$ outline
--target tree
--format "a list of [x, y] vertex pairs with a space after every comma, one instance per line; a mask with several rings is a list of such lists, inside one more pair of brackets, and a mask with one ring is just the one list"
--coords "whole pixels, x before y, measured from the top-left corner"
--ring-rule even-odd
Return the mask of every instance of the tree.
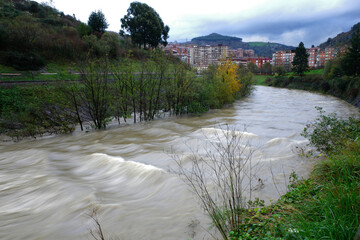
[[268, 74], [272, 74], [272, 65], [268, 62], [267, 62], [263, 65], [262, 69], [263, 73]]
[[144, 46], [142, 47], [146, 48], [148, 44], [151, 47], [156, 48], [160, 44], [166, 46], [168, 37], [169, 27], [165, 25], [160, 17], [156, 11], [145, 3], [136, 2], [132, 2], [129, 7], [125, 16], [121, 20], [121, 26], [120, 35], [124, 35], [126, 32], [130, 33], [131, 37], [133, 43], [139, 45], [139, 47]]
[[272, 69], [275, 74], [282, 75], [287, 72], [286, 71], [286, 70], [284, 66], [280, 65], [277, 65], [272, 68]]
[[307, 53], [305, 48], [303, 42], [300, 42], [298, 47], [295, 50], [295, 55], [294, 59], [292, 63], [293, 67], [292, 70], [296, 73], [302, 76], [305, 71], [308, 71], [308, 60], [309, 54]]
[[212, 222], [221, 235], [224, 240], [230, 239], [228, 235], [230, 231], [238, 230], [244, 222], [244, 213], [251, 211], [252, 192], [256, 187], [254, 183], [255, 177], [255, 173], [259, 170], [259, 166], [252, 157], [254, 153], [254, 148], [251, 148], [251, 144], [245, 139], [245, 135], [237, 130], [225, 125], [226, 126], [204, 135], [207, 141], [198, 149], [191, 149], [192, 153], [185, 159], [190, 163], [190, 167], [186, 167], [183, 156], [178, 156], [174, 155], [173, 158], [178, 166], [178, 173], [199, 200], [207, 215], [211, 218]]
[[100, 35], [105, 32], [109, 25], [104, 15], [101, 10], [97, 10], [99, 11], [93, 11], [90, 15], [88, 21], [88, 25], [91, 27], [94, 32], [96, 32], [100, 33]]
[[[109, 64], [107, 60], [97, 60], [85, 62], [83, 66], [80, 66], [80, 71], [82, 78], [80, 82], [81, 83], [79, 95], [80, 100], [85, 112], [89, 116], [93, 123], [96, 129], [102, 129], [106, 128], [107, 123], [111, 115], [110, 108], [111, 98], [110, 89], [111, 89], [108, 77], [109, 69]], [[74, 105], [79, 103], [72, 102], [74, 103]]]
[[248, 70], [255, 74], [256, 73], [260, 72], [259, 71], [259, 67], [258, 69], [257, 65], [252, 62], [249, 62], [247, 65]]
[[353, 34], [351, 41], [351, 45], [345, 55], [343, 59], [341, 64], [345, 74], [350, 76], [353, 75], [359, 75], [360, 73], [360, 30], [359, 30]]
[[87, 36], [91, 34], [91, 27], [83, 23], [80, 23], [80, 24], [77, 29], [80, 35], [80, 37], [82, 37]]

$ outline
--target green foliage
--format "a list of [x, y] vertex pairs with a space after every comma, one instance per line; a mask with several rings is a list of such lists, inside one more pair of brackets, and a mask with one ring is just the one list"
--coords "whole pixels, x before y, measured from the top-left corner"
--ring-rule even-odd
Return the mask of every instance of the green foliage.
[[6, 134], [15, 139], [20, 139], [29, 136], [34, 137], [45, 133], [49, 134], [54, 133], [62, 133], [71, 132], [73, 129], [74, 119], [66, 110], [62, 103], [67, 101], [59, 95], [55, 95], [50, 87], [41, 87], [17, 88], [0, 89], [0, 132]]
[[324, 69], [323, 75], [325, 79], [332, 79], [336, 77], [341, 77], [343, 74], [343, 70], [341, 66], [341, 60], [340, 58], [336, 58], [326, 62]]
[[344, 145], [344, 141], [357, 141], [360, 137], [360, 119], [350, 118], [347, 120], [339, 119], [337, 115], [334, 113], [328, 115], [324, 115], [324, 111], [320, 108], [318, 108], [320, 115], [313, 123], [307, 125], [304, 129], [301, 135], [309, 139], [311, 145], [315, 146], [319, 151], [328, 154], [333, 153], [340, 150]]
[[18, 70], [38, 70], [45, 65], [45, 60], [41, 57], [37, 55], [36, 54], [36, 53], [24, 53], [13, 51], [9, 52], [5, 52], [3, 53], [3, 57], [1, 61], [4, 64], [6, 64], [13, 67]]
[[270, 62], [266, 62], [263, 66], [261, 70], [262, 73], [268, 74], [272, 74], [272, 66]]
[[248, 70], [251, 72], [255, 74], [255, 73], [259, 73], [259, 69], [253, 62], [249, 62], [247, 65]]
[[80, 37], [82, 37], [87, 36], [91, 34], [91, 27], [83, 23], [81, 23], [78, 27], [78, 29], [77, 29], [80, 35]]
[[292, 61], [293, 68], [292, 70], [296, 73], [302, 76], [305, 71], [308, 71], [308, 58], [309, 54], [307, 53], [303, 43], [301, 42], [300, 42], [298, 47], [295, 50], [295, 56], [293, 62]]
[[286, 195], [290, 196], [294, 201], [290, 202], [291, 206], [297, 210], [291, 214], [287, 214], [284, 218], [291, 223], [292, 227], [298, 231], [297, 236], [298, 239], [353, 239], [360, 223], [360, 200], [359, 187], [360, 177], [359, 173], [360, 169], [360, 141], [354, 141], [344, 142], [344, 147], [338, 152], [334, 152], [325, 160], [316, 165], [313, 173], [311, 179], [304, 182], [295, 187]]
[[357, 30], [353, 35], [351, 39], [351, 44], [341, 62], [342, 68], [344, 71], [346, 75], [351, 76], [356, 75], [360, 75], [360, 30]]
[[280, 76], [285, 74], [286, 72], [286, 70], [284, 66], [280, 65], [277, 65], [272, 68], [272, 69], [275, 74], [280, 75]]
[[120, 34], [123, 35], [127, 32], [131, 35], [131, 39], [133, 43], [141, 47], [142, 45], [145, 49], [149, 45], [150, 47], [155, 48], [160, 44], [166, 46], [168, 37], [169, 30], [170, 30], [168, 26], [164, 24], [158, 13], [151, 7], [144, 3], [136, 2], [132, 2], [129, 7], [125, 16], [121, 20], [121, 29]]
[[99, 11], [93, 11], [90, 15], [88, 21], [88, 26], [90, 26], [93, 31], [101, 34], [105, 32], [109, 25], [104, 15], [101, 10], [97, 10]]

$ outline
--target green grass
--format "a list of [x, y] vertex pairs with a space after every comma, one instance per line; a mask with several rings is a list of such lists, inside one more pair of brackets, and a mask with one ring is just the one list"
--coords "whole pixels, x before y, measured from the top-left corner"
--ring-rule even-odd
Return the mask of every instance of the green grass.
[[268, 85], [265, 83], [265, 81], [267, 78], [271, 78], [272, 80], [273, 76], [269, 75], [253, 75], [252, 80], [253, 80], [255, 85], [259, 85], [266, 86]]
[[308, 75], [318, 74], [322, 75], [323, 74], [323, 70], [325, 69], [314, 69], [312, 70], [308, 71], [310, 72], [306, 72], [303, 74]]
[[268, 45], [268, 43], [266, 42], [249, 42], [249, 44], [248, 42], [249, 46], [254, 47], [260, 47]]
[[[0, 73], [7, 74], [7, 73], [14, 74], [22, 74], [18, 76], [2, 75], [0, 81], [29, 81], [44, 80], [48, 81], [59, 80], [75, 80], [79, 79], [79, 75], [71, 73], [79, 72], [78, 68], [73, 64], [67, 64], [49, 63], [42, 69], [38, 71], [20, 71], [13, 68], [2, 65], [0, 65]], [[57, 73], [55, 74], [42, 74], [44, 73]]]
[[[321, 75], [323, 74], [323, 70], [325, 69], [312, 69], [312, 70], [305, 72], [304, 71], [304, 75]], [[289, 72], [284, 75], [286, 76], [294, 76], [299, 75], [293, 72]]]
[[[296, 213], [286, 217], [299, 232], [301, 239], [353, 239], [360, 223], [360, 141], [355, 142], [348, 142], [346, 147], [341, 152], [331, 155], [325, 160], [317, 164], [311, 177], [313, 184], [307, 188], [312, 191], [312, 194], [300, 195], [296, 197], [300, 200], [292, 206], [297, 209]], [[294, 187], [294, 192], [298, 189]]]

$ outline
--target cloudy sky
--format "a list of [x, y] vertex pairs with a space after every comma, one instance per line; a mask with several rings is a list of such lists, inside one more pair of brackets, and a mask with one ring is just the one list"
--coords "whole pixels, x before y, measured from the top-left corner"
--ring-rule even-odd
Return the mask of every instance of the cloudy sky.
[[[170, 41], [184, 42], [198, 36], [203, 36], [214, 32], [224, 35], [240, 37], [246, 42], [253, 41], [264, 41], [275, 42], [295, 46], [302, 40], [307, 48], [312, 45], [316, 46], [325, 41], [330, 37], [334, 37], [339, 33], [350, 30], [352, 26], [360, 21], [360, 0], [224, 0], [220, 1], [188, 0], [169, 1], [159, 0], [145, 0], [140, 2], [146, 3], [157, 11], [165, 24], [170, 27]], [[95, 10], [102, 10], [110, 25], [108, 30], [118, 32], [120, 28], [120, 20], [125, 14], [132, 1], [124, 0], [53, 0], [52, 3], [58, 10], [70, 15], [75, 14], [76, 18], [86, 23], [91, 12]], [[50, 2], [50, 0], [38, 0], [38, 2]]]

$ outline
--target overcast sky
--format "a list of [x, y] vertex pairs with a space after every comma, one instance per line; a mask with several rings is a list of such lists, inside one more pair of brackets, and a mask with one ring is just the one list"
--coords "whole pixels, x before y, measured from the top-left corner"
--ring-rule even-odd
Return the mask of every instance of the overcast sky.
[[[184, 42], [195, 37], [207, 35], [211, 33], [217, 33], [230, 36], [241, 37], [245, 42], [256, 41], [276, 42], [288, 45], [297, 46], [302, 40], [306, 47], [316, 46], [325, 41], [330, 37], [335, 37], [338, 33], [349, 31], [352, 26], [360, 21], [360, 0], [224, 0], [220, 1], [188, 0], [169, 1], [159, 0], [148, 0], [140, 2], [146, 3], [157, 11], [164, 23], [170, 27], [170, 41]], [[125, 14], [132, 1], [124, 0], [53, 0], [53, 4], [58, 10], [70, 15], [75, 14], [76, 18], [86, 23], [91, 12], [97, 10], [102, 10], [109, 24], [108, 30], [119, 32], [120, 28], [120, 20]], [[36, 0], [40, 2], [51, 2], [48, 0]]]

